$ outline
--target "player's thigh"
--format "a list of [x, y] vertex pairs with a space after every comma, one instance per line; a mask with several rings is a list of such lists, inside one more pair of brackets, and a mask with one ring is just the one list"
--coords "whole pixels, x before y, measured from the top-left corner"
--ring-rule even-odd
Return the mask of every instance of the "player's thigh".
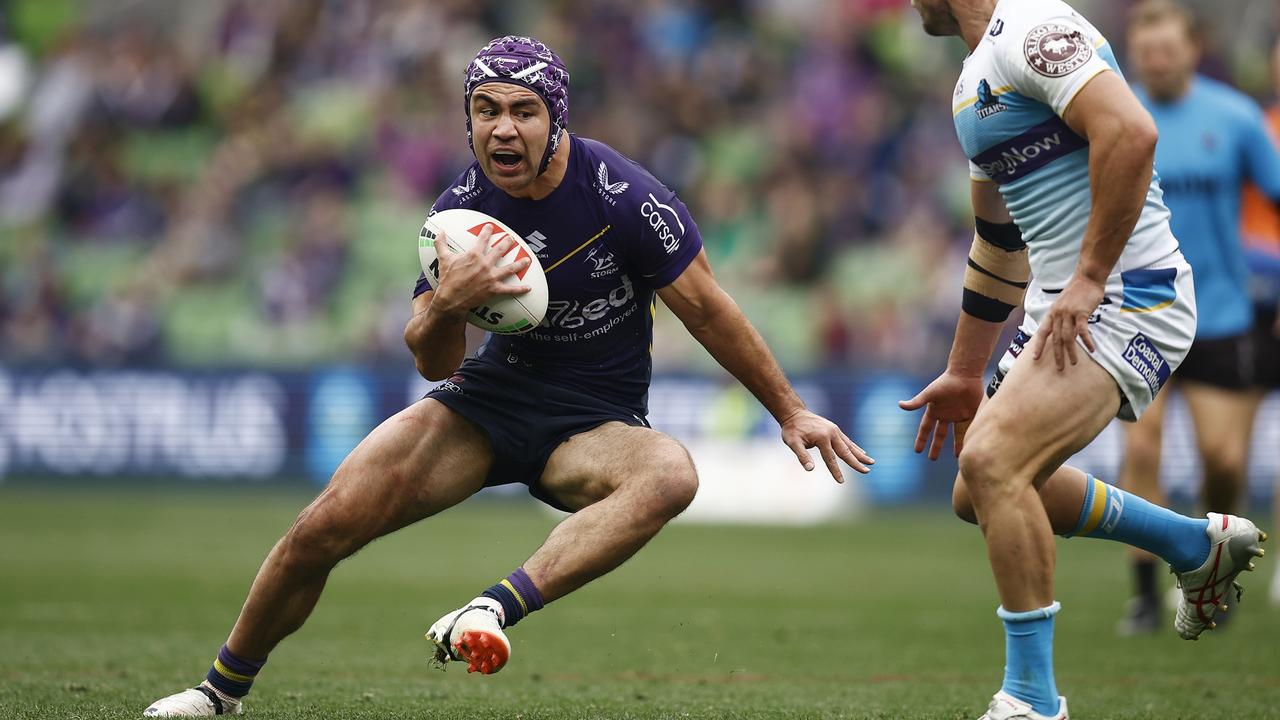
[[697, 479], [692, 460], [685, 448], [672, 437], [646, 427], [633, 426], [620, 422], [609, 422], [566, 439], [550, 455], [539, 481], [542, 489], [567, 508], [578, 510], [606, 498], [628, 482], [652, 494], [655, 501], [686, 506], [696, 491]]
[[340, 465], [330, 482], [299, 520], [355, 542], [365, 542], [451, 507], [482, 489], [493, 458], [487, 437], [475, 425], [437, 401], [425, 398], [387, 419], [366, 436]]
[[1258, 404], [1255, 391], [1223, 388], [1206, 383], [1186, 381], [1180, 385], [1196, 431], [1197, 443], [1201, 456], [1208, 462], [1221, 467], [1214, 469], [1242, 469], [1246, 457]]
[[1040, 483], [1072, 455], [1093, 440], [1118, 413], [1121, 398], [1119, 388], [1110, 374], [1084, 351], [1079, 363], [1059, 371], [1048, 351], [1038, 362], [1028, 350], [1015, 362], [998, 391], [975, 418], [968, 431], [959, 462], [972, 491], [975, 477], [1009, 479]]

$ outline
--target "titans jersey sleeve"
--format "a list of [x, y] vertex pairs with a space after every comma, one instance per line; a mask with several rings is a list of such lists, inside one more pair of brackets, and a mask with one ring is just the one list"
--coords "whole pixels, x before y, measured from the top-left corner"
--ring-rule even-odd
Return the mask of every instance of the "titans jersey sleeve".
[[698, 229], [685, 204], [671, 191], [640, 166], [619, 154], [600, 152], [596, 164], [596, 172], [605, 186], [621, 190], [615, 195], [618, 201], [609, 211], [611, 227], [618, 241], [617, 249], [632, 272], [654, 289], [665, 287], [678, 278], [702, 249], [702, 241]]
[[1106, 42], [1084, 19], [1073, 13], [1043, 19], [1021, 33], [1017, 33], [997, 44], [996, 64], [1011, 90], [1048, 105], [1058, 116], [1062, 116], [1076, 95], [1093, 77], [1112, 68], [1097, 50]]
[[[454, 185], [439, 196], [428, 212], [428, 216], [444, 210], [468, 207], [468, 201], [474, 199], [483, 193], [482, 176], [478, 169], [478, 165], [474, 163], [456, 179]], [[413, 294], [414, 298], [432, 289], [424, 272], [421, 272], [416, 282]]]
[[[976, 181], [994, 181], [1028, 245], [1033, 276], [1045, 289], [1060, 289], [1068, 283], [1078, 262], [1092, 204], [1088, 142], [1069, 127], [1062, 117], [1081, 88], [1104, 71], [1120, 72], [1113, 52], [1100, 31], [1061, 0], [1020, 0], [999, 3], [983, 36], [964, 63], [952, 98], [952, 111], [958, 139], [970, 163], [970, 177]], [[1177, 252], [1177, 244], [1168, 227], [1168, 211], [1161, 202], [1159, 185], [1152, 178], [1140, 218], [1117, 266], [1118, 271], [1144, 267]]]
[[1276, 203], [1280, 203], [1280, 148], [1260, 108], [1250, 102], [1247, 115], [1243, 120], [1241, 128], [1242, 140], [1241, 150], [1248, 176], [1267, 198]]
[[992, 178], [987, 175], [980, 166], [971, 160], [968, 163], [969, 166], [970, 178], [975, 181], [982, 182], [993, 182]]

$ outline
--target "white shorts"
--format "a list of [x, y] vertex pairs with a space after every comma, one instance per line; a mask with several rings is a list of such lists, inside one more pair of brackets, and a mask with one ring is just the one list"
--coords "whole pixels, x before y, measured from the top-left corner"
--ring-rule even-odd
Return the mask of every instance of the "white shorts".
[[[1191, 268], [1178, 252], [1168, 258], [1168, 262], [1114, 274], [1108, 280], [1103, 301], [1089, 323], [1089, 331], [1098, 352], [1091, 354], [1085, 348], [1083, 353], [1097, 362], [1114, 378], [1121, 392], [1121, 405], [1117, 415], [1121, 420], [1134, 421], [1142, 414], [1187, 354], [1195, 336], [1197, 316]], [[1044, 290], [1033, 285], [1024, 302], [1026, 315], [1017, 335], [1002, 358], [987, 390], [988, 397], [994, 394], [1057, 297], [1058, 290]], [[1076, 341], [1084, 349], [1082, 340]]]

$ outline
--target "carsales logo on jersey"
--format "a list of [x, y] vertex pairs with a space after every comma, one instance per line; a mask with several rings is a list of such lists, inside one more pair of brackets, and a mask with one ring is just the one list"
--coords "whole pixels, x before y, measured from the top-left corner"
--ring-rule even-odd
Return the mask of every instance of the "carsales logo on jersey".
[[[647, 199], [641, 206], [641, 211], [651, 228], [662, 242], [667, 254], [672, 254], [679, 248], [679, 244], [686, 231], [675, 209], [658, 201], [650, 192]], [[668, 221], [668, 217], [680, 228], [677, 236], [672, 230], [672, 226]]]

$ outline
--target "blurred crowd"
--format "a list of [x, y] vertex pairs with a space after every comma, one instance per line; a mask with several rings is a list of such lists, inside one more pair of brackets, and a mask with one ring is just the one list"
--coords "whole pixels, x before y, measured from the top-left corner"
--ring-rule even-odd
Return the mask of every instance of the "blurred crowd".
[[[947, 109], [963, 47], [926, 38], [906, 0], [571, 0], [518, 3], [478, 0], [225, 0], [194, 3], [11, 0], [0, 14], [0, 362], [19, 364], [149, 365], [292, 365], [321, 361], [408, 362], [401, 338], [417, 267], [415, 235], [432, 201], [471, 159], [464, 139], [461, 72], [476, 49], [493, 36], [512, 32], [535, 35], [559, 51], [571, 71], [570, 129], [618, 147], [682, 195], [699, 224], [714, 268], [790, 370], [829, 368], [928, 370], [944, 360], [958, 310], [959, 286], [971, 230], [967, 174]], [[659, 369], [690, 369], [710, 364], [668, 314], [660, 313], [654, 357]], [[1261, 93], [1265, 45], [1257, 57], [1211, 55], [1210, 66]], [[1123, 3], [1087, 3], [1102, 29], [1122, 36]]]

